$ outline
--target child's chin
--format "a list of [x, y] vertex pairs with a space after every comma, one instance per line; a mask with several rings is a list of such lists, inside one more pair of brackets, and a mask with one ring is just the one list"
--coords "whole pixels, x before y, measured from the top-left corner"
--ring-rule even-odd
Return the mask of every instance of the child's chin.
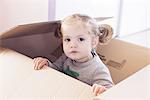
[[74, 60], [78, 60], [77, 59], [76, 57], [70, 57], [70, 59]]
[[70, 56], [69, 58], [73, 60], [77, 60], [79, 59], [75, 56]]

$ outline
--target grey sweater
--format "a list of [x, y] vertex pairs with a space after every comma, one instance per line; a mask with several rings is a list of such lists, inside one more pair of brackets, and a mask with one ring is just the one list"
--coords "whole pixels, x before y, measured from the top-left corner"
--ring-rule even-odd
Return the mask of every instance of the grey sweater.
[[77, 62], [69, 58], [63, 54], [57, 61], [53, 63], [49, 62], [49, 66], [64, 73], [77, 79], [92, 86], [94, 84], [99, 84], [104, 86], [108, 88], [112, 87], [113, 85], [113, 84], [110, 73], [108, 69], [103, 63], [100, 59], [98, 55], [94, 51], [93, 59], [90, 60], [86, 62], [80, 63], [82, 62]]

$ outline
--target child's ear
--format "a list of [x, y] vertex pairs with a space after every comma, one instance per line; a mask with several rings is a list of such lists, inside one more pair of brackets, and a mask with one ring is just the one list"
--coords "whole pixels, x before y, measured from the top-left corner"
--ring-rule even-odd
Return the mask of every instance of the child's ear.
[[99, 37], [97, 36], [98, 37], [93, 37], [92, 42], [92, 48], [96, 48], [99, 42]]
[[100, 33], [101, 33], [103, 34], [99, 36], [99, 41], [101, 45], [105, 45], [106, 44], [111, 40], [113, 35], [113, 31], [112, 27], [106, 24], [101, 24], [103, 25], [100, 25], [99, 29]]

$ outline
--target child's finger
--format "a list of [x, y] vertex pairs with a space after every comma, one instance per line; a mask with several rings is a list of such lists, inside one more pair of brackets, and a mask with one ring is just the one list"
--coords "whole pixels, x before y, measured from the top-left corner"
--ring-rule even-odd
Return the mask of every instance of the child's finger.
[[44, 58], [39, 58], [35, 60], [35, 69], [39, 70], [40, 69], [44, 67], [46, 64], [48, 67], [48, 60]]
[[100, 87], [96, 86], [94, 91], [94, 95], [97, 96], [100, 91]]
[[38, 70], [39, 69], [39, 65], [42, 61], [42, 58], [36, 58], [34, 61], [35, 64], [34, 69]]
[[100, 87], [96, 93], [96, 95], [98, 95], [104, 92], [105, 90], [106, 92], [106, 88], [103, 86], [101, 87]]
[[34, 64], [34, 69], [37, 69], [37, 67], [39, 59], [37, 58], [34, 59], [35, 66]]
[[97, 84], [95, 84], [92, 86], [93, 90], [93, 94], [96, 96], [99, 90], [97, 89], [99, 89]]
[[96, 84], [95, 83], [92, 87], [93, 90], [93, 94], [96, 96], [100, 94], [106, 90], [107, 89], [103, 86]]
[[38, 58], [34, 58], [33, 61], [35, 64], [37, 60], [41, 59], [41, 57], [36, 57]]
[[93, 94], [94, 93], [96, 85], [97, 84], [93, 84], [92, 89]]
[[47, 66], [47, 60], [45, 59], [43, 59], [38, 66], [38, 69], [40, 69], [44, 67], [46, 64]]

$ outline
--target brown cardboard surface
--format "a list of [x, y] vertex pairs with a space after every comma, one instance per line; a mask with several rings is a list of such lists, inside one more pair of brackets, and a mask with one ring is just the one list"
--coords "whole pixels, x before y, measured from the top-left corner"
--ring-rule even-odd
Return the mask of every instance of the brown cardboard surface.
[[24, 99], [29, 100], [60, 100], [64, 99], [64, 100], [68, 99], [69, 100], [73, 99], [78, 100], [91, 100], [93, 97], [91, 90], [91, 86], [90, 86], [75, 79], [55, 70], [50, 68], [46, 67], [42, 70], [34, 70], [33, 66], [33, 62], [32, 59], [14, 51], [0, 47], [0, 69], [1, 73], [0, 82], [1, 82], [0, 89], [0, 99], [3, 100], [20, 100]]
[[126, 42], [116, 39], [112, 39], [109, 43], [108, 45], [99, 45], [97, 49], [97, 51], [101, 56], [103, 62], [107, 65], [110, 70], [112, 77], [114, 81], [114, 83], [117, 83], [123, 80], [129, 76], [136, 72], [147, 65], [150, 64], [150, 48], [148, 48], [140, 46]]
[[31, 35], [43, 34], [44, 33], [54, 32], [57, 27], [59, 26], [60, 22], [61, 21], [52, 21], [50, 22], [45, 22], [37, 23], [29, 24], [19, 25], [15, 27], [14, 27], [11, 29], [5, 32], [0, 34], [0, 39], [5, 39], [19, 37]]
[[54, 33], [50, 33], [44, 34], [40, 33], [42, 34], [32, 35], [24, 36], [12, 38], [4, 39], [0, 40], [1, 44], [0, 45], [3, 47], [5, 47], [16, 51], [20, 53], [30, 57], [33, 58], [37, 56], [46, 56], [50, 54], [58, 48], [61, 43], [60, 39], [57, 39], [54, 35]]
[[150, 76], [150, 65], [148, 65], [146, 66], [139, 71], [135, 73], [126, 79], [122, 81], [115, 86], [105, 92], [97, 97], [96, 97], [97, 99], [95, 100], [149, 100], [150, 98], [150, 78], [149, 80]]

